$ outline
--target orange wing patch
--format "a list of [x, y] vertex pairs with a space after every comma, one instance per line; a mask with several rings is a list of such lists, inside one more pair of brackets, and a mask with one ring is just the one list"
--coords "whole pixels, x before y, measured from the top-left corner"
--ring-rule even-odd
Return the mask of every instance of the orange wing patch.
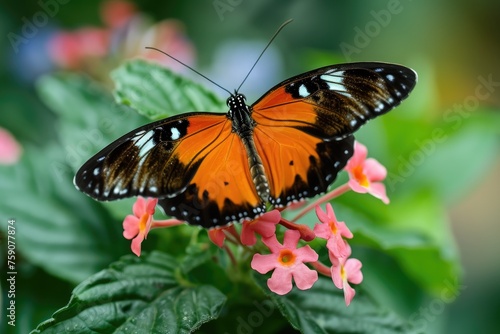
[[[265, 208], [256, 191], [249, 171], [247, 155], [241, 140], [237, 135], [231, 131], [231, 123], [228, 119], [220, 126], [207, 127], [206, 125], [199, 126], [197, 117], [190, 119], [190, 125], [187, 136], [179, 143], [175, 150], [176, 158], [182, 170], [192, 176], [189, 183], [183, 192], [173, 197], [161, 199], [159, 203], [164, 209], [167, 214], [181, 218], [191, 223], [207, 227], [215, 227], [248, 218], [252, 218], [259, 214], [264, 212]], [[185, 178], [182, 174], [176, 173], [176, 177]], [[197, 128], [203, 131], [190, 131]]]
[[270, 126], [258, 124], [254, 130], [254, 136], [257, 150], [262, 160], [270, 186], [270, 202], [276, 206], [285, 206], [291, 202], [311, 197], [326, 191], [328, 187], [334, 180], [338, 172], [344, 167], [346, 162], [352, 155], [354, 137], [350, 136], [338, 141], [326, 142], [292, 126]]

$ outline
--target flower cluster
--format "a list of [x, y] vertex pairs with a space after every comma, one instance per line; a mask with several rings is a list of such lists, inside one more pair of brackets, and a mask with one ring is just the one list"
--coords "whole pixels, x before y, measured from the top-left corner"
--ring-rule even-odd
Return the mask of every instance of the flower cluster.
[[[382, 181], [387, 173], [384, 167], [374, 159], [366, 159], [367, 153], [366, 147], [356, 142], [353, 156], [345, 167], [350, 177], [347, 184], [336, 189], [317, 200], [313, 206], [307, 206], [291, 221], [284, 219], [279, 210], [274, 209], [251, 221], [245, 221], [238, 230], [234, 225], [210, 229], [207, 234], [212, 242], [226, 251], [234, 259], [230, 248], [225, 245], [226, 241], [241, 245], [254, 253], [251, 262], [251, 268], [263, 275], [273, 271], [267, 282], [269, 289], [280, 296], [289, 293], [292, 289], [294, 281], [297, 288], [303, 290], [310, 289], [318, 279], [318, 273], [330, 277], [336, 287], [343, 290], [346, 305], [350, 304], [355, 295], [355, 291], [350, 284], [360, 284], [363, 280], [361, 261], [351, 257], [352, 250], [347, 240], [353, 238], [353, 234], [344, 222], [338, 221], [331, 204], [326, 203], [326, 211], [322, 210], [319, 205], [349, 190], [361, 193], [369, 193], [387, 203], [389, 202]], [[123, 224], [125, 237], [132, 240], [132, 251], [139, 256], [141, 243], [146, 237], [151, 228], [171, 226], [183, 223], [176, 219], [157, 221], [153, 219], [154, 208], [158, 200], [139, 198], [133, 208], [134, 215], [128, 215]], [[329, 267], [318, 261], [319, 257], [318, 253], [305, 243], [317, 238], [326, 239], [326, 246], [331, 264]], [[306, 225], [293, 222], [314, 207], [319, 222], [311, 229]], [[258, 235], [263, 244], [269, 251], [262, 254], [256, 249]], [[278, 224], [286, 229], [283, 235], [283, 243], [278, 242], [277, 231]]]

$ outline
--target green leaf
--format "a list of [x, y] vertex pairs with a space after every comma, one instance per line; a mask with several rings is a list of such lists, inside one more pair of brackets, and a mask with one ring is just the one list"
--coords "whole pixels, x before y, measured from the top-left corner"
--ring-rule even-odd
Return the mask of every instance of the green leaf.
[[155, 64], [140, 60], [135, 60], [126, 63], [111, 73], [116, 85], [115, 96], [118, 102], [131, 106], [141, 114], [151, 119], [159, 119], [185, 112], [192, 111], [200, 111], [221, 112], [226, 110], [225, 103], [218, 98], [211, 92], [202, 86], [172, 72], [168, 69]]
[[[58, 165], [54, 163], [59, 159], [60, 151], [56, 145], [50, 145], [42, 149], [26, 146], [21, 162], [13, 166], [0, 166], [0, 187], [5, 195], [0, 202], [0, 212], [7, 216], [16, 220], [16, 246], [18, 251], [31, 262], [43, 268], [54, 275], [73, 282], [79, 282], [98, 270], [104, 268], [107, 264], [127, 251], [128, 247], [121, 235], [121, 227], [100, 205], [79, 193], [72, 184], [72, 175], [65, 170], [61, 172]], [[1, 224], [2, 229], [6, 229], [6, 224]]]
[[320, 277], [311, 289], [305, 291], [301, 291], [295, 288], [287, 295], [279, 296], [269, 291], [264, 276], [256, 276], [256, 281], [276, 305], [280, 311], [288, 320], [293, 327], [305, 333], [405, 333], [405, 325], [397, 315], [376, 304], [365, 292], [358, 287], [356, 296], [348, 308], [345, 304], [343, 292], [335, 287], [330, 279]]
[[40, 324], [32, 333], [59, 333], [63, 332], [86, 333], [191, 333], [204, 323], [217, 318], [226, 300], [225, 296], [215, 288], [206, 285], [194, 286], [180, 286], [176, 279], [176, 275], [179, 269], [177, 261], [169, 255], [157, 251], [139, 258], [132, 256], [126, 256], [106, 269], [94, 275], [76, 287], [67, 306], [54, 313], [52, 318]]
[[392, 198], [390, 205], [384, 205], [378, 200], [365, 195], [354, 193], [347, 194], [337, 200], [333, 205], [337, 218], [345, 222], [354, 234], [351, 244], [363, 245], [378, 249], [392, 256], [412, 279], [427, 292], [438, 294], [449, 285], [450, 281], [456, 282], [462, 275], [458, 253], [449, 225], [446, 214], [436, 194], [429, 190], [423, 190], [408, 195]]

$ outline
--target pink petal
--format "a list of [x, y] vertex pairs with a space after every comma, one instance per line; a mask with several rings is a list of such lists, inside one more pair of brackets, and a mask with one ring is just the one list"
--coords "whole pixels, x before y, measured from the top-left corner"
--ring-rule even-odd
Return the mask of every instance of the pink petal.
[[284, 295], [292, 290], [292, 273], [290, 270], [281, 268], [276, 268], [273, 273], [271, 277], [267, 282], [269, 289], [275, 293], [280, 295]]
[[358, 166], [363, 165], [365, 160], [367, 156], [367, 150], [366, 146], [363, 145], [356, 141], [354, 145], [354, 151], [353, 155], [349, 160], [345, 168], [347, 171], [351, 170], [355, 167]]
[[329, 252], [329, 258], [333, 266], [339, 266], [340, 264], [344, 265], [347, 258], [351, 255], [352, 251], [350, 246], [346, 241], [346, 248], [345, 250], [346, 254], [344, 257], [340, 257], [330, 251]]
[[390, 201], [386, 194], [386, 189], [384, 184], [376, 182], [377, 183], [372, 183], [370, 186], [369, 193], [373, 195], [375, 197], [382, 200], [385, 204], [389, 204]]
[[345, 223], [346, 222], [338, 222], [337, 225], [338, 230], [340, 235], [346, 238], [351, 239], [353, 236], [352, 232], [349, 230]]
[[295, 230], [286, 230], [284, 234], [283, 248], [285, 248], [293, 250], [297, 248], [297, 245], [300, 238], [300, 232]]
[[313, 262], [317, 261], [319, 256], [318, 255], [309, 245], [300, 248], [293, 251], [296, 256], [296, 261], [301, 262]]
[[0, 127], [0, 164], [7, 165], [16, 163], [19, 159], [22, 151], [21, 147], [13, 136], [6, 130]]
[[208, 235], [210, 240], [216, 245], [221, 248], [223, 247], [224, 239], [225, 241], [226, 236], [222, 228], [213, 228], [215, 229], [208, 230]]
[[327, 213], [326, 213], [321, 209], [319, 205], [318, 204], [315, 208], [316, 214], [321, 223], [326, 224], [327, 224], [330, 222], [330, 218], [328, 217]]
[[301, 264], [295, 268], [292, 273], [293, 278], [297, 287], [302, 290], [310, 289], [313, 285], [318, 279], [318, 274], [316, 270], [312, 270], [305, 265]]
[[262, 274], [264, 274], [278, 267], [279, 266], [277, 254], [268, 254], [264, 255], [256, 253], [253, 257], [251, 263], [251, 268]]
[[153, 221], [153, 217], [149, 215], [148, 218], [147, 222], [146, 223], [146, 227], [144, 231], [144, 239], [146, 239], [148, 234], [151, 229]]
[[343, 280], [341, 276], [341, 265], [339, 264], [340, 265], [335, 265], [331, 267], [331, 272], [332, 280], [334, 284], [337, 288], [342, 289], [343, 287]]
[[262, 238], [262, 242], [269, 248], [272, 253], [278, 253], [283, 247], [278, 241], [275, 234], [270, 237], [268, 238]]
[[140, 234], [137, 237], [132, 240], [131, 246], [132, 252], [138, 256], [140, 256], [141, 250], [141, 244], [144, 239], [144, 235]]
[[244, 221], [243, 224], [240, 236], [240, 239], [243, 245], [252, 246], [256, 243], [257, 240], [254, 231], [251, 225], [255, 222], [249, 221]]
[[276, 209], [266, 213], [260, 217], [252, 224], [252, 228], [255, 232], [264, 237], [269, 237], [275, 234], [276, 228], [276, 224], [280, 223], [281, 217], [281, 213]]
[[132, 215], [127, 215], [123, 222], [123, 227], [124, 231], [123, 232], [123, 236], [127, 239], [131, 239], [135, 237], [139, 232], [139, 218], [136, 217]]
[[363, 281], [363, 276], [361, 271], [362, 263], [357, 259], [351, 258], [346, 260], [346, 262], [344, 267], [347, 274], [347, 280], [352, 283], [355, 284], [359, 284]]
[[372, 158], [370, 158], [365, 161], [364, 170], [365, 174], [370, 181], [373, 182], [381, 181], [385, 179], [387, 175], [387, 171], [385, 167], [376, 160]]
[[354, 289], [346, 282], [345, 282], [344, 286], [343, 286], [345, 302], [347, 306], [349, 306], [356, 293]]
[[327, 247], [330, 252], [334, 257], [339, 258], [347, 258], [350, 254], [350, 248], [345, 240], [340, 237], [340, 235], [337, 235], [328, 239], [327, 243]]
[[348, 182], [349, 187], [355, 192], [360, 193], [368, 193], [368, 188], [367, 188], [363, 186], [356, 180], [354, 176], [350, 175], [350, 178]]
[[330, 221], [337, 222], [337, 219], [332, 206], [330, 203], [328, 203], [326, 204], [327, 216], [329, 217]]
[[147, 202], [145, 198], [141, 196], [139, 196], [133, 205], [133, 212], [136, 217], [141, 217], [145, 212], [146, 214], [146, 206]]
[[315, 225], [313, 230], [315, 234], [315, 236], [321, 238], [325, 239], [329, 239], [330, 238], [332, 234], [331, 229], [328, 223], [321, 223]]
[[147, 199], [146, 200], [145, 211], [152, 216], [155, 212], [155, 208], [158, 202], [158, 199], [153, 198], [149, 198]]

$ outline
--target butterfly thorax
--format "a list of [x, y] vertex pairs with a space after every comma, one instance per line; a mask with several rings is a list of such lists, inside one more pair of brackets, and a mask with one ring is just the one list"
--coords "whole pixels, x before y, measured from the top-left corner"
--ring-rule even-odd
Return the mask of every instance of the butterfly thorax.
[[266, 175], [262, 161], [257, 151], [254, 140], [253, 131], [256, 123], [251, 116], [251, 109], [245, 102], [245, 96], [241, 94], [236, 93], [227, 99], [227, 104], [229, 108], [228, 117], [232, 122], [232, 131], [238, 134], [246, 150], [251, 177], [257, 193], [263, 202], [267, 202], [270, 195], [269, 183]]
[[232, 120], [232, 131], [236, 133], [241, 137], [248, 137], [252, 135], [255, 126], [255, 122], [251, 116], [251, 111], [249, 107], [245, 102], [245, 96], [241, 94], [235, 94], [228, 97], [227, 104], [229, 108], [228, 114], [228, 118]]

